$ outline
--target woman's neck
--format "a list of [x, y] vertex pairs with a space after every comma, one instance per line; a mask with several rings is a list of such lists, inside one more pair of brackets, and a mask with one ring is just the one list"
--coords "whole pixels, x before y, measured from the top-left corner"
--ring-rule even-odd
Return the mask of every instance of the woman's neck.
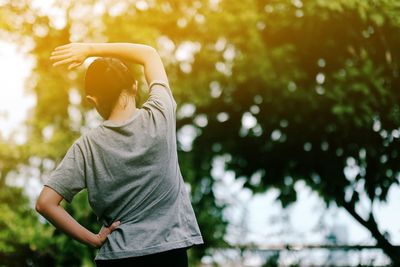
[[126, 121], [130, 118], [131, 118], [133, 114], [137, 111], [135, 99], [133, 96], [127, 96], [121, 95], [118, 100], [108, 119], [109, 120], [117, 124], [122, 123]]

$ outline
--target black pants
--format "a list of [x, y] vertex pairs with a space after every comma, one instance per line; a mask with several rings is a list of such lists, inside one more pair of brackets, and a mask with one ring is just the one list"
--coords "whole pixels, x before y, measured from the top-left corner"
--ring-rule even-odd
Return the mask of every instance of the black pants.
[[99, 267], [161, 267], [188, 267], [187, 248], [180, 248], [159, 253], [142, 256], [117, 259], [105, 260], [95, 260], [96, 266]]

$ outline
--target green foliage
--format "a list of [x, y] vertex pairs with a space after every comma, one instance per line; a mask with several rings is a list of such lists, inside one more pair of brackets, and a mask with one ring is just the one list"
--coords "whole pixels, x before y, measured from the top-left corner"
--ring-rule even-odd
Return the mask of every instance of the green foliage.
[[262, 267], [278, 267], [279, 265], [279, 253], [274, 253], [272, 256], [268, 257], [264, 264], [263, 263]]
[[0, 229], [2, 229], [0, 232], [0, 266], [27, 266], [29, 263], [40, 264], [40, 266], [45, 266], [45, 264], [51, 264], [55, 255], [50, 248], [54, 245], [54, 239], [52, 239], [54, 228], [47, 227], [39, 222], [36, 212], [32, 209], [28, 199], [23, 193], [22, 188], [8, 187], [1, 187], [0, 194]]

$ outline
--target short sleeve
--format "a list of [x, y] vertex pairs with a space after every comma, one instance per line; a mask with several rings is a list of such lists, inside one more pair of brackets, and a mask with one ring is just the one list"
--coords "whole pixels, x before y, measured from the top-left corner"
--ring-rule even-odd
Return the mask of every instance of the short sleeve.
[[86, 184], [84, 172], [84, 159], [82, 151], [76, 141], [69, 149], [63, 159], [56, 168], [57, 169], [53, 170], [44, 185], [49, 187], [53, 189], [57, 192], [70, 204], [75, 195], [83, 189], [86, 188]]
[[143, 104], [143, 107], [156, 108], [161, 111], [164, 112], [168, 112], [172, 114], [175, 114], [177, 105], [173, 97], [171, 89], [168, 86], [165, 82], [159, 81], [154, 81], [150, 83], [149, 88], [149, 97], [147, 101]]

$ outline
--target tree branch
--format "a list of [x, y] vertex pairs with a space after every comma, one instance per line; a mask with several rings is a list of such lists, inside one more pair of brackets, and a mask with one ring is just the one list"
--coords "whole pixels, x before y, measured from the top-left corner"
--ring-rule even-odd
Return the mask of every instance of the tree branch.
[[363, 226], [368, 229], [377, 242], [377, 246], [381, 248], [390, 258], [395, 266], [400, 266], [400, 249], [392, 245], [379, 230], [376, 222], [374, 218], [371, 205], [371, 209], [370, 214], [368, 220], [363, 219], [355, 210], [355, 203], [345, 201], [343, 196], [343, 198], [337, 198], [337, 203], [340, 205]]

